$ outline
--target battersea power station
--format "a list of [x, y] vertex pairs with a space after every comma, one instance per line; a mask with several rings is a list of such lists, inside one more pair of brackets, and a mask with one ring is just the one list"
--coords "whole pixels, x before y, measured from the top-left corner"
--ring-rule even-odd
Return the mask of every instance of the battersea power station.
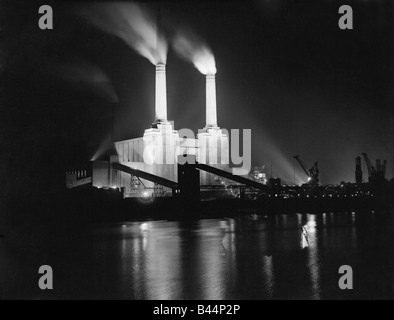
[[[173, 186], [177, 184], [179, 172], [178, 167], [179, 163], [188, 159], [194, 159], [199, 164], [206, 165], [223, 173], [229, 171], [229, 138], [227, 133], [218, 126], [217, 115], [216, 84], [216, 74], [206, 74], [206, 124], [196, 137], [190, 138], [175, 130], [173, 122], [168, 121], [167, 113], [166, 65], [160, 62], [156, 67], [155, 106], [155, 121], [150, 128], [146, 129], [142, 137], [135, 138], [128, 140], [114, 142], [117, 154], [111, 155], [107, 161], [94, 161], [91, 179], [80, 173], [71, 173], [66, 176], [69, 189], [81, 183], [91, 183], [93, 187], [107, 189], [111, 188], [122, 190], [124, 198], [140, 197], [171, 196], [174, 191]], [[224, 180], [218, 175], [201, 169], [199, 173], [199, 183], [201, 187], [217, 186], [223, 184]]]
[[[175, 197], [188, 203], [192, 200], [199, 201], [202, 190], [208, 199], [223, 195], [233, 197], [244, 191], [244, 187], [263, 189], [263, 184], [241, 177], [248, 174], [233, 167], [230, 160], [230, 137], [227, 131], [219, 127], [217, 115], [216, 80], [217, 69], [214, 56], [210, 49], [195, 35], [180, 29], [173, 37], [172, 44], [175, 51], [181, 58], [193, 63], [194, 67], [203, 75], [201, 80], [206, 82], [206, 124], [201, 123], [197, 136], [190, 130], [185, 129], [176, 131], [174, 123], [167, 118], [167, 84], [166, 65], [168, 49], [168, 41], [161, 33], [161, 16], [159, 8], [156, 20], [137, 5], [133, 4], [119, 4], [101, 7], [102, 11], [89, 11], [89, 21], [104, 31], [114, 34], [124, 40], [127, 44], [150, 62], [155, 69], [155, 120], [139, 137], [132, 137], [128, 140], [113, 142], [115, 151], [106, 158], [93, 161], [89, 170], [66, 173], [66, 187], [72, 189], [82, 186], [90, 186], [101, 189], [119, 189], [126, 198]], [[110, 27], [103, 23], [102, 15], [110, 21]], [[234, 158], [234, 164], [239, 166], [238, 160]], [[231, 149], [238, 150], [238, 145]], [[239, 188], [239, 193], [234, 192]]]

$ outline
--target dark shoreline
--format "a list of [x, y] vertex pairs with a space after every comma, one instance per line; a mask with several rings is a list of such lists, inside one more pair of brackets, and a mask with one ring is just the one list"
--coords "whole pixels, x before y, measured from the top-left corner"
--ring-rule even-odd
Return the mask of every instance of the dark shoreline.
[[175, 220], [179, 221], [205, 219], [236, 218], [248, 218], [252, 216], [265, 217], [286, 214], [355, 212], [359, 214], [367, 214], [373, 212], [383, 215], [387, 214], [393, 206], [386, 198], [382, 199], [375, 197], [321, 198], [280, 198], [264, 196], [256, 200], [228, 199], [217, 199], [195, 203], [186, 203], [173, 198], [137, 199], [123, 199], [122, 194], [115, 190], [101, 190], [90, 188], [83, 188], [52, 196], [43, 194], [27, 197], [22, 200], [18, 198], [9, 201], [4, 208], [5, 220], [5, 229], [0, 230], [4, 236], [11, 230], [25, 230], [34, 234], [55, 230], [74, 233], [79, 228], [85, 228], [96, 223], [105, 223], [152, 220]]
[[110, 191], [85, 189], [75, 192], [71, 191], [68, 195], [69, 212], [83, 212], [88, 213], [92, 221], [105, 222], [142, 220], [149, 219], [172, 220], [214, 219], [227, 217], [232, 218], [249, 216], [253, 214], [261, 216], [268, 216], [284, 214], [309, 213], [352, 212], [384, 212], [389, 210], [389, 204], [376, 198], [371, 197], [337, 198], [275, 198], [265, 197], [255, 200], [229, 199], [217, 199], [195, 203], [185, 203], [173, 198], [135, 199], [123, 199], [120, 193], [116, 191]]

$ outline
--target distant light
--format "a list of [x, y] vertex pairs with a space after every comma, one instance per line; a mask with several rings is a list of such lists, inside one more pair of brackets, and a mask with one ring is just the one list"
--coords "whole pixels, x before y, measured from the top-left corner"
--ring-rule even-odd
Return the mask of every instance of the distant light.
[[149, 192], [148, 191], [144, 191], [142, 194], [142, 195], [144, 198], [148, 198], [149, 196]]
[[310, 176], [308, 179], [308, 181], [309, 183], [312, 179]]

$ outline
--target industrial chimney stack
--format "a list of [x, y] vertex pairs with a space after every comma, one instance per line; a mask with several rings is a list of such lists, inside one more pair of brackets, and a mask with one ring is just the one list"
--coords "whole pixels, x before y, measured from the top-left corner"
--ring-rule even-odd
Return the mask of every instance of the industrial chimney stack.
[[155, 117], [156, 123], [167, 123], [167, 103], [166, 80], [166, 65], [162, 63], [156, 64], [156, 84]]
[[217, 112], [216, 91], [216, 76], [212, 74], [208, 74], [206, 77], [206, 129], [212, 128], [216, 128], [218, 127], [217, 122]]
[[[218, 126], [217, 113], [216, 86], [216, 78], [215, 74], [211, 73], [206, 75], [206, 124], [204, 130], [198, 134], [198, 145], [197, 160], [198, 162], [210, 165], [222, 170], [229, 170], [229, 140], [227, 134]], [[201, 173], [201, 184], [204, 185], [220, 184], [221, 182], [212, 174], [205, 172]]]

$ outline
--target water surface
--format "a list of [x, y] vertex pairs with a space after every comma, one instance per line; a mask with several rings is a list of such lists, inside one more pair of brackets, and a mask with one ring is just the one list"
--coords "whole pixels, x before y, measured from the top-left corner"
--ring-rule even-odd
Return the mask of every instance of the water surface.
[[[0, 240], [0, 293], [2, 298], [65, 299], [97, 298], [124, 299], [392, 299], [394, 295], [394, 239], [392, 219], [381, 219], [376, 214], [329, 213], [325, 214], [285, 215], [273, 217], [252, 217], [248, 219], [234, 219], [202, 220], [188, 223], [163, 221], [137, 222], [97, 226], [90, 230], [54, 233], [39, 242], [23, 240], [20, 246], [10, 245], [11, 238]], [[43, 263], [53, 266], [55, 291], [43, 292], [37, 288], [38, 269]], [[338, 270], [341, 265], [350, 265], [354, 271], [354, 291], [341, 291], [338, 286], [339, 275]]]

